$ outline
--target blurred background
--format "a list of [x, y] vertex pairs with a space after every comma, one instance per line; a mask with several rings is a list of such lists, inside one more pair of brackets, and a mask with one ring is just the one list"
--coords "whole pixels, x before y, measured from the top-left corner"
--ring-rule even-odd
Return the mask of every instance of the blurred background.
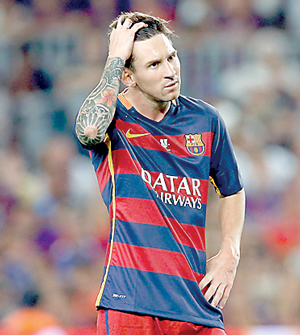
[[[52, 335], [83, 329], [79, 334], [88, 334], [87, 328], [94, 329], [96, 318], [94, 303], [101, 282], [108, 229], [107, 216], [98, 189], [92, 165], [86, 152], [80, 148], [73, 134], [74, 118], [84, 99], [99, 82], [107, 53], [107, 27], [111, 20], [122, 11], [142, 11], [168, 19], [177, 36], [174, 40], [182, 65], [183, 94], [200, 98], [216, 106], [223, 116], [231, 134], [244, 181], [247, 197], [247, 213], [242, 244], [242, 256], [235, 284], [224, 312], [225, 322], [233, 334], [300, 334], [295, 327], [300, 325], [300, 172], [300, 19], [300, 0], [36, 0], [35, 0], [1, 0], [0, 7], [0, 320], [3, 324], [21, 324], [19, 312], [26, 308], [38, 310], [51, 318]], [[208, 255], [212, 255], [219, 250], [220, 229], [216, 215], [217, 197], [211, 188], [207, 222]], [[27, 325], [26, 332], [14, 334], [38, 334]]]

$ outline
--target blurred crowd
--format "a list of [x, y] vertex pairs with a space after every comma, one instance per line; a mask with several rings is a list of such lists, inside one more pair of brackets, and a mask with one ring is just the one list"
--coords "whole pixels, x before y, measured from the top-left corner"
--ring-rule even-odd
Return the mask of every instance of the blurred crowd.
[[[94, 305], [101, 279], [108, 232], [108, 217], [98, 190], [92, 166], [87, 153], [79, 146], [73, 134], [74, 118], [85, 97], [99, 81], [107, 54], [107, 28], [110, 21], [123, 10], [142, 11], [168, 19], [177, 36], [174, 41], [182, 63], [183, 93], [202, 99], [215, 105], [224, 117], [232, 137], [244, 181], [247, 197], [247, 214], [242, 244], [242, 256], [236, 281], [230, 298], [224, 311], [226, 324], [233, 325], [280, 324], [289, 325], [300, 325], [300, 208], [300, 134], [298, 130], [300, 122], [300, 4], [298, 0], [94, 0], [1, 0], [0, 5], [0, 263], [0, 321], [6, 319], [12, 313], [24, 307], [24, 297], [33, 292], [38, 295], [38, 307], [57, 318], [62, 325], [83, 326], [95, 323], [96, 316]], [[207, 225], [208, 255], [217, 252], [220, 240], [220, 229], [215, 213], [217, 198], [211, 188]]]

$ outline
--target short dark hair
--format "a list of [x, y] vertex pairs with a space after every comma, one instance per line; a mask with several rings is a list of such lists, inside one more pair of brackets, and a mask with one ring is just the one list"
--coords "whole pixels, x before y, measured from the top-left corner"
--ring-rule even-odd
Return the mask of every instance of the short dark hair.
[[[144, 27], [138, 30], [135, 35], [134, 41], [142, 41], [153, 37], [159, 34], [164, 34], [171, 42], [174, 34], [168, 27], [168, 21], [151, 15], [138, 12], [126, 12], [121, 14], [116, 18], [112, 21], [109, 27], [108, 33], [109, 39], [113, 29], [116, 27], [119, 18], [122, 18], [122, 24], [126, 19], [130, 19], [134, 24], [136, 23], [143, 22], [147, 24], [147, 27]], [[132, 63], [133, 59], [132, 54], [125, 63], [125, 67], [129, 68], [134, 69]]]

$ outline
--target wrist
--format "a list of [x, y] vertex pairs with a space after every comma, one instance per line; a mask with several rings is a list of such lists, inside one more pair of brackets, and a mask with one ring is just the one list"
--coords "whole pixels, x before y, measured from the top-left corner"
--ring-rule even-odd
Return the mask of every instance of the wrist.
[[229, 256], [238, 260], [240, 259], [240, 243], [234, 240], [228, 239], [222, 241], [221, 251], [223, 254], [227, 254]]
[[122, 61], [124, 67], [126, 61], [126, 57], [122, 56], [122, 55], [109, 52], [108, 57], [108, 59], [112, 60], [115, 59], [120, 60], [121, 63]]
[[121, 75], [124, 68], [125, 62], [124, 60], [119, 57], [108, 57], [106, 61], [105, 69], [104, 71], [108, 73], [109, 72], [116, 70], [120, 80], [121, 76]]

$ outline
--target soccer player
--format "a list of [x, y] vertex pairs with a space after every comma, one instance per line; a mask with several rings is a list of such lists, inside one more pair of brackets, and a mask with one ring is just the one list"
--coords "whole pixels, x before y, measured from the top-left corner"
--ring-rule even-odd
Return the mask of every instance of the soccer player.
[[[98, 311], [98, 333], [108, 335], [204, 334], [217, 335], [225, 334], [222, 315], [222, 311], [231, 290], [240, 256], [240, 241], [244, 218], [244, 192], [230, 138], [220, 114], [215, 108], [201, 100], [186, 97], [180, 94], [180, 62], [172, 41], [172, 34], [164, 20], [141, 13], [124, 13], [111, 23], [109, 34], [109, 54], [100, 83], [85, 100], [76, 118], [75, 128], [78, 139], [84, 147], [89, 149], [103, 199], [109, 211], [111, 228], [103, 278], [96, 304]], [[209, 181], [213, 183], [220, 196], [219, 216], [222, 232], [221, 252], [206, 262], [205, 241], [205, 222]], [[127, 88], [119, 94], [121, 80]]]

